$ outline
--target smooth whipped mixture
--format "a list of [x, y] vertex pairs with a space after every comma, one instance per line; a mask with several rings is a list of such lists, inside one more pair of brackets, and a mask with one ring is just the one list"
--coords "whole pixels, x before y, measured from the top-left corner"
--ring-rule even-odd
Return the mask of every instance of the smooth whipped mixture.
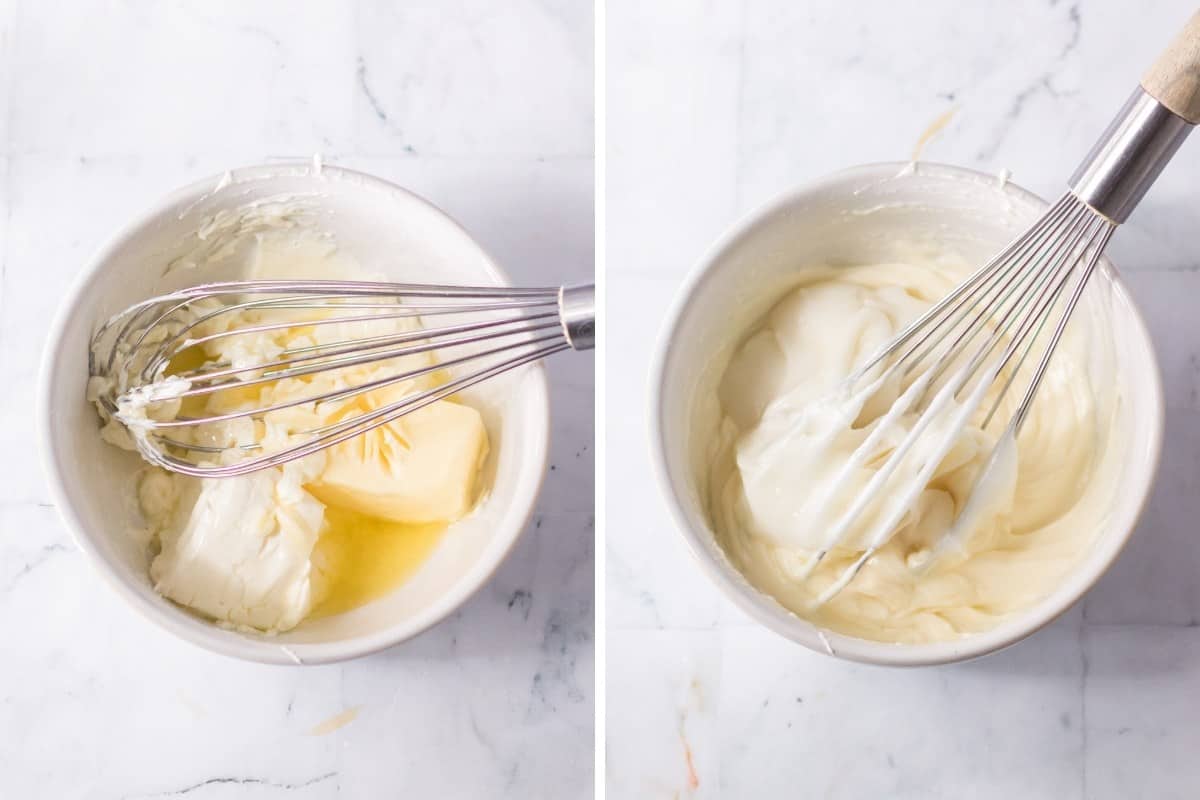
[[[1115, 462], [1109, 443], [1116, 407], [1107, 342], [1087, 341], [1073, 324], [1060, 344], [1014, 447], [1008, 437], [977, 492], [972, 493], [1028, 383], [1018, 380], [986, 430], [980, 427], [997, 387], [993, 386], [957, 436], [944, 434], [961, 405], [951, 405], [922, 439], [920, 446], [943, 441], [949, 446], [942, 458], [928, 458], [929, 478], [913, 485], [913, 470], [883, 480], [880, 502], [858, 516], [845, 515], [919, 416], [906, 412], [881, 428], [882, 418], [906, 386], [882, 384], [871, 396], [840, 391], [841, 380], [968, 274], [965, 262], [940, 255], [901, 263], [807, 269], [735, 351], [718, 386], [722, 415], [710, 475], [710, 509], [721, 546], [750, 582], [795, 613], [834, 631], [878, 641], [919, 643], [943, 640], [991, 628], [1008, 615], [1029, 607], [1052, 590], [1089, 547], [1114, 486]], [[873, 544], [879, 547], [843, 587], [839, 581]], [[852, 453], [874, 433], [866, 459], [848, 465]], [[837, 545], [816, 561], [843, 519], [848, 521]]]
[[[331, 448], [281, 466], [234, 478], [195, 479], [150, 467], [140, 473], [135, 491], [146, 529], [141, 533], [154, 554], [149, 573], [157, 592], [224, 625], [270, 632], [290, 630], [311, 614], [339, 613], [380, 597], [415, 571], [432, 551], [445, 527], [471, 512], [480, 496], [479, 472], [490, 446], [480, 412], [455, 400], [441, 400]], [[225, 447], [258, 442], [269, 450], [284, 447], [292, 436], [387, 404], [442, 382], [446, 376], [437, 372], [341, 400], [272, 411], [257, 425], [248, 418], [172, 431], [172, 437]], [[146, 407], [142, 400], [124, 404], [120, 413], [137, 436], [137, 419], [149, 412], [158, 420], [193, 411], [207, 415], [264, 406], [349, 386], [435, 363], [428, 352], [392, 360]], [[421, 327], [414, 317], [294, 328], [217, 339], [181, 353], [191, 363], [171, 365], [181, 371], [220, 361], [236, 366], [263, 363], [290, 347], [396, 333]], [[247, 256], [246, 279], [298, 278], [375, 279], [321, 235], [301, 230], [259, 231]], [[192, 338], [250, 324], [286, 320], [289, 312], [256, 310], [221, 315], [195, 328]], [[129, 427], [112, 418], [101, 433], [107, 441], [132, 450]], [[93, 394], [111, 390], [111, 379], [94, 379]], [[218, 307], [206, 300], [199, 313]]]

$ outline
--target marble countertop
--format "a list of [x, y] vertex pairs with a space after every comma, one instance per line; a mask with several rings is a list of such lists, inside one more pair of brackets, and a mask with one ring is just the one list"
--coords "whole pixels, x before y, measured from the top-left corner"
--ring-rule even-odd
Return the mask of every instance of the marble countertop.
[[1161, 361], [1167, 399], [1167, 432], [1158, 483], [1134, 538], [1112, 571], [1068, 615], [1024, 643], [973, 664], [905, 671], [850, 665], [804, 650], [761, 628], [724, 600], [695, 566], [665, 509], [647, 459], [647, 362], [664, 312], [686, 272], [733, 221], [784, 189], [856, 163], [909, 159], [922, 132], [949, 111], [949, 125], [924, 148], [923, 158], [999, 172], [1046, 196], [1055, 195], [1156, 53], [1195, 8], [1183, 0], [1154, 0], [1138, 4], [1033, 0], [986, 4], [938, 0], [920, 3], [753, 0], [712, 2], [610, 0], [607, 6], [607, 308], [621, 310], [607, 343], [606, 415], [607, 571], [607, 784], [609, 797], [1056, 798], [1195, 797], [1200, 777], [1200, 705], [1200, 317], [1195, 311], [1200, 285], [1199, 141], [1189, 142], [1114, 241], [1110, 251], [1147, 317]]
[[452, 797], [591, 797], [593, 777], [593, 358], [563, 358], [549, 365], [554, 408], [552, 467], [530, 528], [495, 579], [451, 619], [410, 643], [343, 665], [297, 669], [246, 664], [208, 653], [170, 637], [126, 607], [76, 550], [51, 505], [38, 463], [32, 421], [35, 378], [47, 324], [63, 291], [92, 252], [130, 217], [173, 188], [236, 165], [322, 154], [326, 162], [362, 169], [416, 190], [462, 222], [523, 283], [586, 281], [593, 273], [592, 30], [590, 5], [568, 3], [332, 3], [285, 0], [250, 4], [78, 2], [67, 12], [27, 0], [0, 0], [0, 372], [7, 382], [0, 403], [0, 563], [0, 796], [7, 798], [273, 798]]

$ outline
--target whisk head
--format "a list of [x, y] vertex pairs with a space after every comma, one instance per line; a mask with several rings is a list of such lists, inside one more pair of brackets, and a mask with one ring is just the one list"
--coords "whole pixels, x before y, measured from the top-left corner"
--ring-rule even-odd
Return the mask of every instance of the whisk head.
[[1047, 210], [1034, 225], [885, 345], [848, 379], [848, 383], [860, 382], [886, 364], [885, 376], [917, 374], [926, 369], [930, 385], [949, 379], [948, 370], [970, 352], [967, 368], [957, 374], [960, 389], [1003, 374], [1008, 376], [982, 427], [987, 427], [1066, 289], [1073, 272], [1077, 277], [1074, 288], [1059, 315], [1059, 324], [1045, 347], [1043, 359], [1028, 385], [1012, 422], [1018, 429], [1035, 394], [1047, 362], [1116, 225], [1068, 192]]
[[[889, 386], [899, 393], [817, 502], [817, 519], [831, 518], [823, 542], [804, 567], [801, 578], [807, 578], [846, 537], [857, 520], [869, 523], [858, 555], [815, 599], [819, 607], [839, 593], [893, 534], [955, 441], [959, 431], [985, 407], [980, 428], [992, 427], [999, 437], [983, 475], [998, 461], [1011, 456], [1005, 450], [1019, 433], [1056, 346], [1116, 225], [1069, 192], [1048, 208], [1034, 225], [881, 348], [837, 388], [834, 400], [857, 409], [880, 389]], [[845, 487], [852, 474], [869, 462], [879, 464], [861, 492], [847, 499]], [[957, 522], [928, 555], [927, 563], [969, 531]], [[900, 417], [917, 418], [893, 448], [888, 446]], [[1012, 413], [1000, 414], [1006, 395], [1024, 389]], [[970, 501], [958, 520], [969, 523]]]
[[[124, 424], [144, 458], [166, 469], [199, 477], [228, 477], [282, 464], [340, 443], [498, 375], [565, 349], [591, 347], [591, 287], [514, 289], [337, 281], [260, 280], [206, 284], [142, 301], [108, 320], [93, 336], [90, 355], [91, 393], [103, 412]], [[297, 419], [311, 424], [297, 429]]]

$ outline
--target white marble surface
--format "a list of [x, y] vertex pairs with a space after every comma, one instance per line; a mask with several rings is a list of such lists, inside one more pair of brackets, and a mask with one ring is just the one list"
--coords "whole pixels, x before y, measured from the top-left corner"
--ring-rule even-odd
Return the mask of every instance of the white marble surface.
[[[590, 4], [575, 2], [328, 3], [285, 0], [253, 3], [78, 2], [65, 7], [29, 0], [0, 0], [0, 371], [7, 384], [0, 397], [0, 660], [0, 798], [136, 798], [590, 797], [593, 792], [593, 359], [564, 357], [550, 366], [554, 407], [553, 463], [533, 525], [496, 578], [454, 617], [411, 643], [342, 666], [296, 669], [243, 664], [180, 643], [134, 614], [98, 579], [61, 526], [38, 468], [32, 426], [33, 384], [45, 329], [59, 295], [91, 252], [132, 214], [180, 184], [242, 164], [322, 153], [328, 162], [364, 169], [416, 190], [458, 218], [522, 282], [581, 281], [593, 274], [592, 27]], [[311, 733], [320, 722], [348, 709], [359, 710], [353, 722], [325, 736]]]
[[957, 109], [948, 127], [925, 148], [925, 158], [1014, 174], [1014, 179], [1047, 196], [1055, 193], [1155, 54], [1195, 7], [1184, 0], [1079, 3], [1024, 0], [1006, 3], [750, 0], [719, 2], [609, 0], [607, 18], [607, 306], [621, 313], [608, 338], [607, 397], [607, 784], [609, 797], [1186, 798], [1198, 796], [1200, 688], [1200, 319], [1193, 310], [1200, 285], [1200, 187], [1200, 141], [1189, 142], [1110, 248], [1153, 328], [1166, 383], [1168, 427], [1159, 482], [1135, 538], [1111, 573], [1070, 613], [1034, 638], [993, 657], [961, 666], [903, 671], [849, 665], [809, 652], [759, 628], [720, 597], [692, 563], [665, 510], [648, 464], [645, 422], [647, 361], [666, 306], [689, 268], [727, 226], [776, 192], [854, 163], [908, 159], [920, 134], [943, 112]]

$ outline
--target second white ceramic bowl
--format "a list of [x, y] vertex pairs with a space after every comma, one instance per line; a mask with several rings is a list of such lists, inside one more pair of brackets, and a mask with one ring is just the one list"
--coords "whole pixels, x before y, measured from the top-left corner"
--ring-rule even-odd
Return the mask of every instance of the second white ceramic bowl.
[[706, 510], [705, 448], [717, 421], [716, 385], [732, 351], [747, 331], [779, 298], [790, 272], [808, 264], [848, 264], [894, 260], [896, 241], [936, 240], [973, 263], [982, 263], [1038, 217], [1046, 203], [1030, 193], [997, 177], [944, 165], [892, 163], [853, 168], [783, 196], [738, 224], [691, 274], [667, 318], [651, 378], [653, 442], [658, 473], [674, 517], [703, 570], [730, 599], [761, 624], [809, 648], [848, 659], [887, 665], [923, 665], [970, 659], [1002, 648], [1032, 633], [1069, 608], [1110, 566], [1131, 534], [1151, 486], [1157, 466], [1163, 433], [1163, 391], [1152, 344], [1143, 322], [1111, 263], [1103, 261], [1076, 316], [1104, 310], [1112, 326], [1118, 383], [1125, 418], [1121, 486], [1089, 550], [1061, 584], [1035, 606], [988, 631], [950, 641], [918, 645], [868, 641], [818, 629], [748, 583], [717, 544]]
[[271, 637], [220, 628], [155, 594], [148, 577], [148, 554], [128, 532], [137, 523], [132, 494], [134, 473], [144, 466], [139, 457], [101, 442], [97, 414], [86, 400], [88, 340], [98, 323], [137, 300], [189, 285], [238, 277], [217, 264], [206, 272], [184, 267], [164, 273], [169, 262], [196, 247], [201, 230], [217, 215], [236, 213], [254, 204], [283, 203], [335, 237], [338, 246], [370, 271], [397, 282], [508, 285], [507, 276], [458, 224], [421, 198], [385, 181], [345, 169], [299, 164], [251, 167], [195, 183], [172, 194], [127, 227], [88, 264], [63, 303], [44, 351], [38, 412], [43, 457], [54, 501], [80, 547], [133, 607], [166, 630], [210, 650], [245, 659], [273, 663], [322, 663], [352, 658], [409, 639], [449, 615], [487, 581], [513, 547], [531, 515], [546, 470], [550, 413], [545, 375], [540, 365], [529, 366], [461, 395], [482, 412], [491, 438], [491, 452], [482, 472], [489, 492], [475, 513], [453, 525], [418, 572], [389, 595], [347, 613], [307, 621], [291, 631]]

